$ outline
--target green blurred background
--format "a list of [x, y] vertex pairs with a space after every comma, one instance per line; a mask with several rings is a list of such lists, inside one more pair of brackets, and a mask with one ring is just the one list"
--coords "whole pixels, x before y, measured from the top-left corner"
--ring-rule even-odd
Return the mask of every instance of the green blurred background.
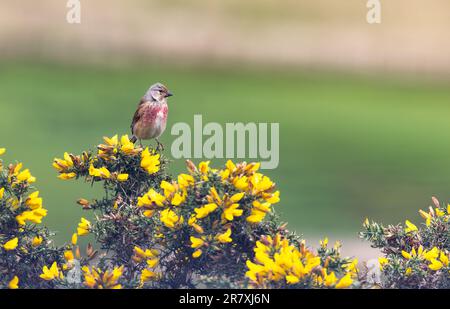
[[[93, 3], [82, 1], [82, 22], [78, 25], [66, 24], [66, 4], [48, 0], [31, 4], [20, 1], [0, 4], [0, 145], [8, 149], [5, 161], [23, 161], [38, 179], [37, 185], [50, 212], [45, 221], [56, 232], [59, 243], [67, 240], [83, 213], [75, 203], [79, 197], [92, 198], [99, 192], [85, 184], [58, 180], [51, 164], [54, 157], [61, 157], [64, 151], [79, 153], [98, 144], [103, 136], [128, 133], [130, 122], [138, 101], [150, 84], [161, 80], [176, 94], [171, 98], [168, 128], [162, 140], [167, 145], [171, 144], [170, 128], [177, 121], [193, 124], [193, 114], [203, 114], [203, 122], [280, 122], [280, 166], [265, 172], [280, 186], [282, 202], [275, 207], [291, 227], [312, 240], [329, 234], [356, 243], [356, 251], [364, 249], [356, 237], [365, 216], [387, 223], [395, 223], [407, 218], [418, 222], [417, 210], [428, 206], [431, 196], [436, 195], [444, 202], [449, 200], [450, 168], [450, 44], [446, 38], [450, 23], [442, 12], [450, 12], [449, 2], [435, 0], [435, 6], [417, 1], [399, 1], [383, 4], [383, 17], [381, 25], [367, 25], [365, 2], [351, 0], [342, 5], [325, 1], [137, 1], [97, 1]], [[173, 164], [171, 172], [176, 173], [184, 169], [182, 160]], [[213, 160], [213, 165], [223, 164], [223, 160]], [[408, 4], [409, 14], [405, 14], [403, 6]]]

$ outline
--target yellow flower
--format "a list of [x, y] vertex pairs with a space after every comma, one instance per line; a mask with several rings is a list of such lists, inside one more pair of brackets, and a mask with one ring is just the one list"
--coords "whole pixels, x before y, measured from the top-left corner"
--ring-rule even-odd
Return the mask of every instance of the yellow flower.
[[441, 251], [439, 259], [440, 259], [440, 260], [443, 264], [444, 265], [447, 267], [449, 266], [449, 257], [442, 251]]
[[128, 174], [120, 174], [117, 176], [117, 180], [121, 182], [124, 182], [128, 180], [129, 176]]
[[334, 285], [337, 281], [337, 277], [336, 277], [334, 272], [332, 272], [328, 275], [326, 272], [326, 270], [324, 270], [324, 282], [325, 286], [330, 287]]
[[0, 188], [0, 199], [2, 199], [4, 195], [5, 189], [6, 188]]
[[266, 216], [266, 212], [261, 211], [257, 209], [252, 209], [252, 211], [249, 217], [246, 218], [246, 221], [250, 223], [258, 223], [262, 221], [265, 217]]
[[407, 233], [417, 231], [418, 229], [415, 225], [408, 220], [406, 220], [405, 223], [406, 226], [405, 231]]
[[58, 176], [59, 179], [64, 180], [68, 180], [72, 179], [76, 177], [76, 173], [72, 172], [70, 173], [63, 173]]
[[197, 249], [192, 255], [193, 258], [197, 258], [201, 256], [202, 255], [202, 251], [201, 249]]
[[209, 167], [210, 161], [203, 161], [205, 162], [200, 162], [199, 165], [199, 169], [200, 173], [204, 174], [205, 175], [207, 174], [210, 169]]
[[234, 217], [238, 217], [242, 215], [243, 214], [243, 210], [242, 209], [238, 209], [239, 205], [239, 204], [235, 203], [237, 204], [233, 204], [226, 208], [223, 212], [223, 216], [226, 220], [230, 221], [234, 220]]
[[72, 251], [73, 250], [68, 250], [64, 252], [64, 257], [66, 261], [72, 261], [74, 259], [74, 255]]
[[83, 284], [89, 288], [108, 289], [120, 289], [122, 288], [121, 284], [118, 284], [118, 281], [123, 274], [124, 266], [116, 267], [111, 271], [107, 271], [103, 272], [102, 270], [93, 268], [91, 269], [85, 265], [82, 269], [84, 276], [84, 280]]
[[142, 197], [138, 197], [138, 202], [137, 206], [140, 207], [146, 206], [150, 206], [154, 203], [158, 206], [162, 206], [164, 205], [165, 197], [158, 193], [153, 189], [151, 189]]
[[77, 232], [78, 236], [84, 236], [88, 234], [91, 228], [91, 223], [87, 220], [85, 218], [81, 218], [81, 221], [78, 225]]
[[184, 202], [185, 198], [177, 192], [177, 193], [174, 194], [171, 200], [171, 204], [175, 206], [179, 206], [180, 204]]
[[443, 263], [435, 259], [432, 259], [431, 262], [428, 267], [432, 270], [436, 271], [441, 269], [443, 267]]
[[47, 214], [47, 210], [43, 208], [39, 208], [29, 211], [25, 211], [20, 214], [16, 216], [16, 221], [21, 225], [25, 225], [27, 221], [28, 221], [32, 222], [36, 224], [40, 224], [42, 222], [42, 218], [46, 216]]
[[238, 202], [244, 197], [245, 193], [243, 192], [235, 194], [232, 196], [231, 196], [230, 200], [234, 203], [237, 203]]
[[300, 279], [296, 276], [292, 275], [287, 275], [286, 278], [286, 282], [289, 284], [294, 284], [298, 283]]
[[193, 176], [186, 174], [181, 174], [177, 176], [178, 183], [181, 189], [184, 189], [188, 187], [193, 184], [194, 184], [195, 180], [194, 180]]
[[337, 283], [335, 287], [338, 289], [345, 288], [349, 287], [353, 282], [353, 280], [351, 278], [351, 274], [346, 274], [345, 276], [341, 278], [339, 282]]
[[8, 287], [10, 289], [17, 289], [19, 288], [18, 284], [19, 282], [19, 278], [16, 276], [14, 276], [12, 280], [9, 282]]
[[110, 146], [113, 146], [114, 147], [118, 145], [118, 135], [113, 136], [112, 138], [104, 137], [103, 138], [105, 142], [106, 143]]
[[383, 257], [379, 257], [378, 260], [380, 266], [380, 270], [382, 270], [384, 266], [385, 265], [389, 263], [389, 260], [387, 258]]
[[217, 235], [217, 240], [221, 243], [227, 243], [232, 242], [232, 238], [230, 236], [232, 232], [230, 228], [228, 228], [226, 232], [221, 234]]
[[151, 155], [148, 147], [147, 147], [141, 154], [141, 161], [140, 165], [149, 175], [154, 174], [159, 171], [160, 167], [160, 156], [159, 154]]
[[3, 247], [6, 251], [10, 251], [16, 249], [16, 248], [18, 245], [18, 237], [16, 237], [6, 242], [3, 246]]
[[195, 208], [194, 210], [196, 214], [196, 218], [199, 219], [200, 219], [204, 218], [217, 209], [218, 206], [217, 205], [213, 203], [209, 203], [199, 208]]
[[156, 273], [148, 269], [144, 269], [141, 273], [140, 280], [141, 283], [143, 283], [147, 282], [152, 279], [156, 277]]
[[410, 267], [408, 267], [405, 272], [405, 275], [408, 276], [412, 273], [412, 268]]
[[412, 255], [411, 254], [407, 252], [402, 250], [401, 254], [402, 254], [403, 257], [407, 259], [411, 259]]
[[271, 204], [275, 204], [279, 202], [280, 200], [280, 191], [277, 191], [272, 194], [268, 194], [265, 196], [264, 197], [266, 201], [267, 202]]
[[270, 178], [260, 173], [255, 173], [250, 177], [250, 181], [252, 185], [252, 194], [256, 195], [262, 192], [264, 192], [270, 190], [274, 187], [274, 183], [270, 180]]
[[247, 176], [243, 176], [241, 177], [236, 177], [233, 181], [233, 185], [239, 190], [246, 191], [248, 188], [248, 180]]
[[197, 238], [193, 236], [192, 237], [191, 235], [190, 240], [192, 244], [191, 243], [191, 248], [194, 248], [195, 249], [200, 247], [204, 245], [204, 240], [200, 239], [202, 238]]
[[438, 208], [437, 209], [436, 207], [435, 212], [437, 216], [437, 217], [441, 217], [445, 215], [445, 212], [441, 210]]
[[158, 264], [159, 260], [160, 259], [152, 258], [154, 259], [149, 259], [146, 261], [147, 265], [151, 268], [153, 268]]
[[161, 222], [164, 223], [165, 226], [172, 229], [175, 228], [175, 225], [183, 223], [184, 220], [182, 216], [178, 216], [175, 212], [169, 209], [166, 209], [161, 212], [160, 217]]
[[63, 277], [63, 275], [58, 268], [57, 264], [58, 263], [54, 262], [53, 263], [49, 269], [47, 266], [44, 266], [43, 268], [43, 272], [40, 276], [40, 278], [45, 279], [43, 280], [49, 281], [60, 278], [62, 279]]
[[431, 250], [423, 252], [423, 256], [426, 260], [430, 261], [437, 258], [439, 255], [439, 249], [437, 247], [433, 247]]
[[19, 183], [23, 182], [34, 183], [36, 180], [36, 178], [32, 176], [29, 170], [27, 169], [26, 169], [23, 171], [18, 173], [17, 176], [16, 176]]
[[43, 238], [40, 236], [35, 236], [32, 241], [32, 246], [35, 247], [39, 246], [43, 241]]
[[135, 245], [134, 250], [134, 254], [132, 258], [136, 263], [140, 263], [141, 262], [145, 259], [147, 259], [147, 263], [152, 267], [158, 262], [158, 259], [155, 257], [160, 253], [156, 250], [152, 249], [153, 250], [148, 249], [144, 250], [141, 248]]
[[129, 139], [128, 135], [123, 135], [121, 138], [121, 151], [126, 154], [129, 155], [134, 154], [134, 145]]
[[6, 149], [4, 148], [0, 148], [0, 155], [3, 155], [6, 151]]
[[35, 191], [35, 192], [29, 195], [25, 202], [25, 203], [30, 209], [34, 209], [41, 208], [42, 206], [42, 201], [43, 201], [41, 197], [39, 197], [39, 191]]
[[71, 242], [74, 247], [77, 243], [78, 237], [77, 233], [73, 233], [71, 238]]

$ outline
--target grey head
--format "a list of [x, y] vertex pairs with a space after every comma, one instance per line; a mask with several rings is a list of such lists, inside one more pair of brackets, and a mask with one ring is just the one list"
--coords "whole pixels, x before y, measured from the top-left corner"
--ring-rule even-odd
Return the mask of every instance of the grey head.
[[150, 87], [144, 96], [145, 101], [155, 101], [161, 103], [167, 102], [167, 98], [173, 95], [168, 89], [166, 86], [161, 83], [156, 83]]

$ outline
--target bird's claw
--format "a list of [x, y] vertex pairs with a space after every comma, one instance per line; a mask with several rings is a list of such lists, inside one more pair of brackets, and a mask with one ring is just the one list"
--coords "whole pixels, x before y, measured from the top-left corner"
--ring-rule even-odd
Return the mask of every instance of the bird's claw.
[[164, 149], [165, 149], [163, 144], [158, 140], [155, 141], [157, 141], [157, 145], [156, 150], [159, 151], [164, 151]]

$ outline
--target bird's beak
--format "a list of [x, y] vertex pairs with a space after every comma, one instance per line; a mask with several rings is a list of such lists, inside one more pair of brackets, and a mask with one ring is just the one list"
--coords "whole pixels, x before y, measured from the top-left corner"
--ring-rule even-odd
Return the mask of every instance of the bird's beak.
[[169, 91], [169, 92], [166, 93], [166, 97], [170, 97], [174, 95]]

